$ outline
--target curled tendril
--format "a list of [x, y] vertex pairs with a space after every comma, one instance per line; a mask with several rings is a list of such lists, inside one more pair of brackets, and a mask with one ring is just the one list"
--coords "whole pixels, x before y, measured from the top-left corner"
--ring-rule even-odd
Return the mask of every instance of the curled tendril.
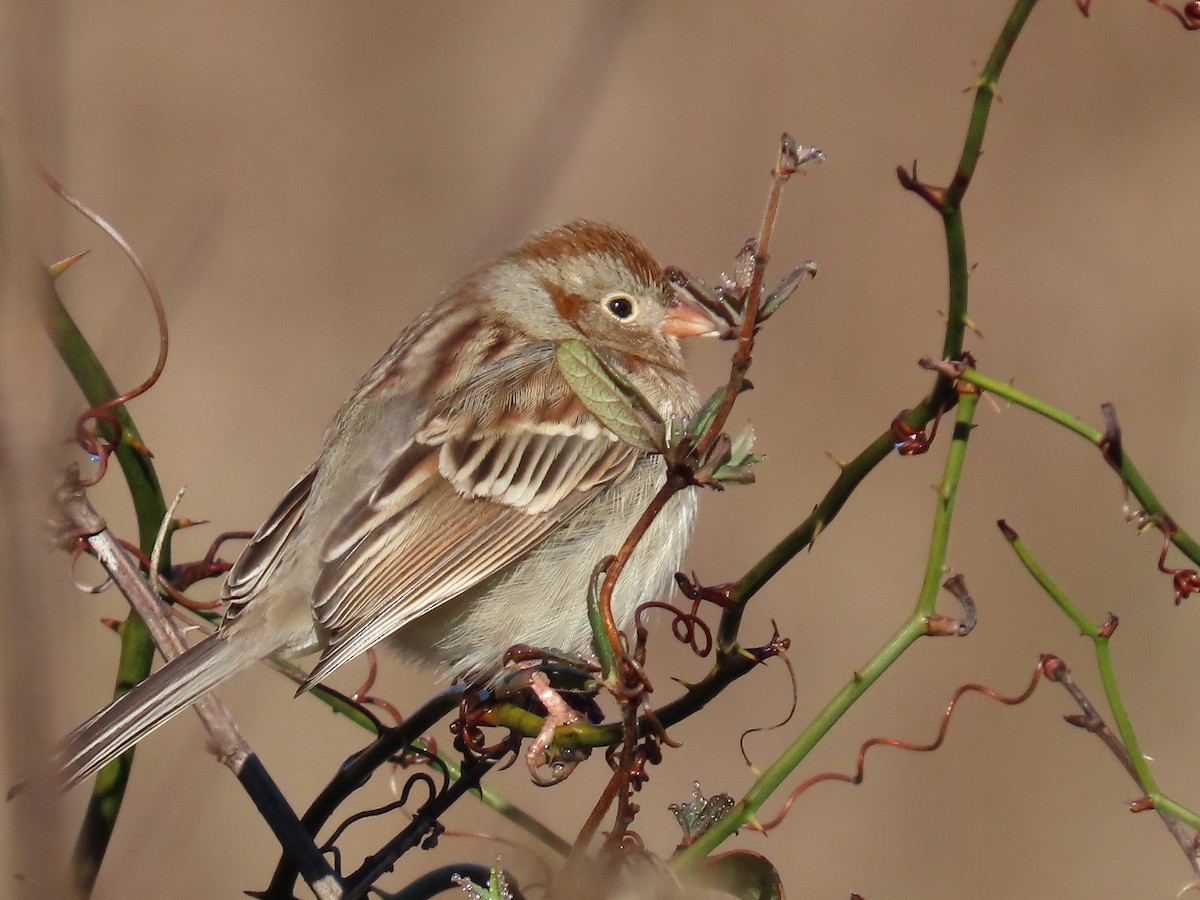
[[424, 786], [428, 793], [424, 805], [428, 804], [445, 791], [451, 782], [448, 770], [443, 762], [435, 756], [426, 756], [425, 762], [440, 773], [442, 782], [440, 788], [431, 773], [424, 770], [414, 772], [407, 780], [395, 800], [376, 808], [360, 811], [351, 815], [341, 822], [322, 846], [322, 852], [336, 852], [335, 843], [347, 829], [356, 822], [381, 816], [408, 805], [412, 793], [418, 785]]
[[1125, 521], [1133, 523], [1138, 530], [1139, 534], [1151, 528], [1157, 528], [1163, 537], [1161, 550], [1157, 562], [1157, 567], [1160, 572], [1171, 576], [1175, 593], [1173, 598], [1176, 606], [1193, 594], [1200, 593], [1200, 573], [1191, 568], [1174, 568], [1167, 566], [1166, 562], [1173, 538], [1180, 529], [1171, 516], [1164, 512], [1157, 515], [1150, 515], [1144, 510], [1132, 507], [1127, 497], [1124, 505], [1123, 516]]
[[[123, 431], [119, 420], [107, 409], [100, 407], [93, 407], [82, 414], [76, 421], [75, 432], [76, 441], [82, 450], [97, 463], [96, 471], [89, 478], [80, 477], [80, 486], [91, 487], [98, 483], [106, 473], [109, 458], [121, 442]], [[102, 423], [111, 430], [111, 437], [107, 438], [97, 429], [89, 428], [89, 423]]]
[[897, 414], [890, 424], [890, 431], [894, 447], [900, 456], [912, 456], [925, 454], [930, 449], [935, 439], [940, 422], [945, 410], [938, 411], [927, 434], [924, 428], [914, 428], [909, 426], [905, 420], [911, 410], [905, 409]]
[[76, 589], [84, 593], [97, 595], [105, 591], [113, 582], [112, 575], [106, 575], [102, 581], [93, 584], [86, 582], [78, 576], [76, 571], [79, 559], [85, 555], [91, 555], [88, 543], [82, 538], [77, 538], [70, 551], [68, 566], [69, 577]]
[[[174, 584], [161, 573], [155, 573], [155, 579], [156, 583], [172, 602], [191, 610], [199, 612], [209, 611], [218, 608], [223, 602], [219, 599], [208, 601], [198, 601], [189, 599], [176, 588]], [[121, 546], [134, 557], [145, 570], [149, 571], [150, 565], [150, 559], [139, 547], [127, 541], [118, 539]]]
[[1017, 705], [1026, 701], [1034, 692], [1044, 672], [1046, 661], [1044, 657], [1035, 668], [1031, 681], [1023, 692], [1014, 696], [1003, 695], [983, 685], [973, 683], [961, 685], [953, 694], [942, 717], [940, 728], [934, 741], [927, 744], [919, 744], [888, 738], [871, 738], [863, 743], [858, 751], [856, 771], [853, 775], [831, 772], [822, 773], [809, 778], [791, 792], [780, 811], [774, 818], [762, 824], [762, 830], [766, 832], [778, 827], [786, 818], [792, 806], [799, 797], [812, 786], [823, 781], [838, 781], [858, 785], [865, 779], [865, 755], [870, 748], [879, 744], [916, 752], [931, 752], [938, 749], [944, 742], [952, 715], [960, 699], [967, 693], [978, 693], [1006, 705]]
[[[1181, 7], [1177, 7], [1165, 0], [1146, 0], [1150, 4], [1164, 10], [1176, 18], [1184, 29], [1189, 31], [1200, 30], [1200, 0], [1191, 0]], [[1085, 17], [1090, 14], [1090, 7], [1093, 0], [1076, 0], [1076, 6]]]
[[511, 731], [503, 738], [494, 744], [487, 744], [484, 732], [478, 723], [478, 717], [481, 711], [479, 695], [473, 691], [467, 691], [460, 702], [457, 719], [448, 726], [454, 737], [454, 747], [465, 755], [476, 760], [498, 760], [510, 753], [519, 753], [522, 736]]
[[702, 658], [707, 657], [712, 652], [713, 640], [711, 628], [698, 615], [699, 601], [693, 601], [693, 609], [689, 613], [669, 603], [661, 601], [652, 601], [641, 604], [636, 610], [636, 625], [639, 635], [646, 630], [643, 620], [646, 613], [652, 609], [661, 609], [672, 615], [671, 631], [676, 640], [690, 647], [694, 654]]
[[[84, 487], [93, 486], [102, 479], [107, 469], [108, 458], [120, 443], [123, 437], [122, 430], [111, 411], [150, 390], [158, 380], [165, 366], [169, 347], [167, 320], [159, 291], [145, 266], [132, 246], [114, 226], [69, 191], [45, 169], [39, 167], [40, 177], [47, 186], [99, 228], [119, 247], [139, 275], [153, 306], [159, 333], [159, 350], [156, 363], [150, 375], [138, 386], [92, 407], [80, 416], [76, 425], [76, 437], [82, 449], [97, 461], [99, 467], [92, 477], [81, 482]], [[89, 422], [102, 423], [113, 430], [111, 439], [102, 439], [87, 427]], [[140, 443], [137, 448], [140, 452], [149, 453]]]
[[[785, 649], [775, 655], [783, 661], [787, 669], [791, 691], [791, 702], [789, 710], [781, 721], [769, 726], [755, 726], [744, 731], [739, 738], [739, 748], [743, 759], [747, 766], [753, 768], [746, 746], [747, 739], [753, 734], [772, 731], [785, 727], [793, 718], [798, 707], [798, 683], [795, 670]], [[778, 640], [778, 629], [776, 625], [773, 641]]]

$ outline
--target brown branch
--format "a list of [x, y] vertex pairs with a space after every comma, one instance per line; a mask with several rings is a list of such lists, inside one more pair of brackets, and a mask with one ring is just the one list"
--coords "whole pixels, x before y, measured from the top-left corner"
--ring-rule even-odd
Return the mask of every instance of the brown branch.
[[[1143, 793], [1147, 790], [1138, 773], [1128, 749], [1122, 740], [1108, 726], [1080, 686], [1075, 683], [1065, 662], [1055, 656], [1043, 656], [1041, 667], [1048, 679], [1062, 685], [1081, 710], [1081, 714], [1065, 716], [1065, 721], [1098, 737]], [[1164, 824], [1180, 846], [1194, 873], [1200, 877], [1200, 861], [1198, 854], [1197, 839], [1181, 821], [1161, 810], [1156, 810]]]
[[[168, 662], [189, 648], [182, 631], [158, 596], [153, 591], [122, 544], [108, 529], [105, 521], [88, 500], [76, 468], [72, 467], [57, 495], [58, 504], [68, 520], [77, 530], [118, 588], [145, 623], [160, 652]], [[228, 710], [215, 694], [209, 694], [196, 702], [195, 707], [213, 742], [218, 759], [236, 774], [240, 773], [251, 751]]]
[[745, 376], [751, 364], [765, 269], [768, 261], [770, 241], [784, 184], [808, 159], [821, 156], [815, 151], [802, 151], [790, 135], [783, 135], [758, 236], [753, 248], [753, 270], [745, 298], [737, 349], [731, 361], [729, 378], [719, 408], [695, 443], [685, 446], [679, 459], [667, 458], [668, 474], [665, 482], [639, 518], [618, 552], [607, 565], [597, 600], [605, 636], [612, 650], [615, 671], [605, 673], [611, 690], [621, 704], [624, 739], [611, 780], [576, 839], [571, 854], [576, 859], [588, 845], [614, 798], [619, 802], [617, 822], [607, 844], [612, 848], [620, 846], [637, 810], [631, 799], [633, 771], [637, 765], [638, 712], [649, 689], [639, 664], [627, 654], [612, 611], [612, 596], [618, 579], [633, 552], [664, 507], [676, 493], [697, 483], [696, 475], [719, 442], [734, 403], [746, 382]]
[[758, 325], [758, 312], [766, 266], [769, 259], [769, 246], [774, 227], [783, 186], [802, 164], [801, 152], [793, 138], [785, 133], [782, 137], [779, 157], [772, 173], [772, 181], [753, 253], [753, 270], [742, 313], [743, 319], [737, 349], [732, 359], [730, 375], [720, 406], [705, 433], [696, 444], [695, 457], [703, 462], [724, 428], [736, 398], [742, 389], [746, 373], [751, 365], [754, 340]]

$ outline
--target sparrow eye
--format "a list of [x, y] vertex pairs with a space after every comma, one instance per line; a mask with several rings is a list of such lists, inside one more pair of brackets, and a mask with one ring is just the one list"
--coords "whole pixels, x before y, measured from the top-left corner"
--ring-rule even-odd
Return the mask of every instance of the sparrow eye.
[[634, 299], [624, 294], [615, 294], [608, 297], [604, 302], [604, 308], [615, 318], [622, 321], [630, 320], [636, 313], [636, 304]]

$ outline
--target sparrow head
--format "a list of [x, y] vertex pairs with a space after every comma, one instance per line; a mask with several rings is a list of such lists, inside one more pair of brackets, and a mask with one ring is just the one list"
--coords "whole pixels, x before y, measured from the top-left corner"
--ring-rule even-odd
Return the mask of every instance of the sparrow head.
[[616, 227], [583, 220], [578, 220], [536, 235], [504, 257], [486, 276], [485, 290], [493, 297], [500, 314], [535, 340], [581, 339], [594, 348], [676, 370], [683, 363], [678, 342], [683, 337], [719, 335], [719, 325], [708, 313], [686, 298], [663, 275], [662, 268], [641, 243]]

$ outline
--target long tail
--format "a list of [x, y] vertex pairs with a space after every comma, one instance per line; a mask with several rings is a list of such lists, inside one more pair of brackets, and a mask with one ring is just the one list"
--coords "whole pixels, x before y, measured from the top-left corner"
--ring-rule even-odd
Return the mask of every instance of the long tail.
[[56, 763], [68, 787], [74, 786], [90, 776], [229, 677], [254, 663], [261, 656], [248, 640], [231, 639], [217, 634], [209, 637], [166, 665], [78, 727], [63, 741]]

